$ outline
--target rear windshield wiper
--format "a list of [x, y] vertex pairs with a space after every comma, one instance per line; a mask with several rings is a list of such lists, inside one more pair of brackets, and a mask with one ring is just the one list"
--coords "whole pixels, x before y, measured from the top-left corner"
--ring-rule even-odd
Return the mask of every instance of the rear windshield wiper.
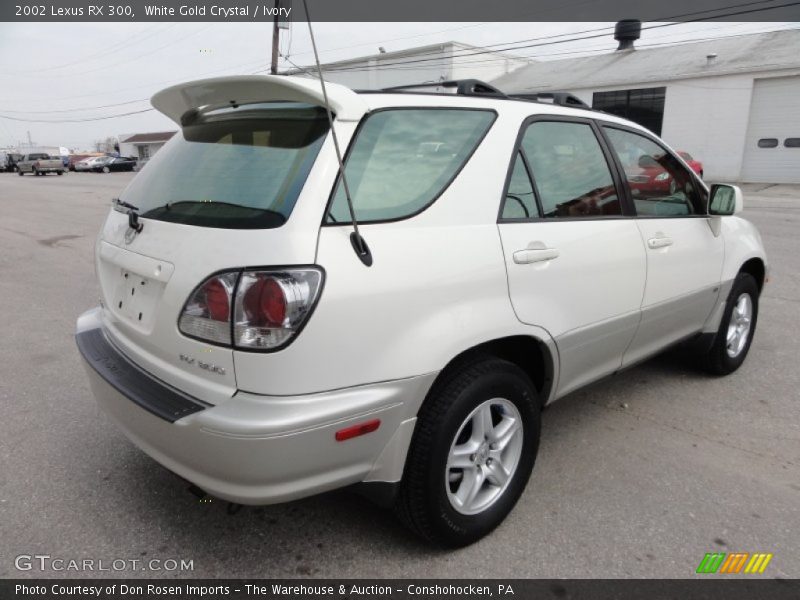
[[139, 208], [127, 202], [122, 201], [118, 198], [112, 198], [112, 202], [115, 207], [123, 208], [136, 211], [139, 211]]
[[142, 231], [144, 225], [138, 221], [139, 216], [138, 214], [139, 208], [127, 202], [123, 201], [118, 198], [114, 198], [112, 201], [115, 209], [128, 209], [120, 212], [127, 212], [128, 218], [128, 223], [130, 228], [138, 233]]

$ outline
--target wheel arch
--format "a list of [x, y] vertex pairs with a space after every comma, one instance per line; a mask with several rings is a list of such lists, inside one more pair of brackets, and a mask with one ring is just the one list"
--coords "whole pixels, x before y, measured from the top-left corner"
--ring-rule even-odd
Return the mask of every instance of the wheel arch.
[[763, 260], [758, 257], [753, 257], [743, 263], [739, 270], [740, 273], [747, 273], [753, 276], [756, 281], [757, 287], [758, 285], [759, 295], [762, 291], [766, 278], [766, 266]]
[[482, 342], [462, 351], [451, 359], [440, 372], [434, 381], [429, 394], [454, 371], [461, 368], [466, 364], [487, 356], [506, 360], [516, 365], [526, 373], [533, 383], [543, 405], [549, 402], [557, 380], [557, 357], [554, 345], [534, 336], [522, 334], [502, 337]]
[[443, 382], [453, 373], [470, 363], [487, 357], [502, 358], [520, 367], [531, 379], [538, 394], [542, 407], [552, 401], [558, 378], [558, 352], [552, 339], [526, 334], [514, 334], [480, 342], [460, 352], [451, 358], [437, 375], [414, 414], [404, 422], [382, 452], [373, 469], [357, 487], [358, 491], [383, 506], [391, 506], [396, 496], [416, 427], [417, 415]]

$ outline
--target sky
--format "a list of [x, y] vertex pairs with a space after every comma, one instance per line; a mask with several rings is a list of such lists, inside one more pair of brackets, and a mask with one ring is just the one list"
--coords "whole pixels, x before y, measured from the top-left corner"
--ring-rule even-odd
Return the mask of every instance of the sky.
[[[0, 23], [0, 148], [31, 140], [40, 146], [64, 146], [78, 150], [92, 148], [94, 141], [131, 133], [175, 130], [175, 124], [156, 111], [140, 112], [150, 108], [149, 99], [156, 91], [175, 84], [205, 77], [263, 72], [269, 67], [271, 47], [271, 23]], [[536, 60], [551, 60], [614, 50], [613, 23], [318, 23], [313, 25], [322, 63], [377, 53], [379, 46], [391, 51], [452, 40], [480, 46], [565, 34], [565, 39], [578, 36], [576, 32], [608, 26], [607, 36], [508, 52]], [[744, 34], [800, 26], [800, 23], [709, 23], [687, 23], [643, 33], [638, 45], [671, 43], [695, 39]], [[280, 70], [313, 64], [313, 56], [306, 23], [295, 23], [281, 35], [281, 53], [289, 57], [280, 61]], [[124, 113], [139, 113], [100, 120], [85, 120]]]

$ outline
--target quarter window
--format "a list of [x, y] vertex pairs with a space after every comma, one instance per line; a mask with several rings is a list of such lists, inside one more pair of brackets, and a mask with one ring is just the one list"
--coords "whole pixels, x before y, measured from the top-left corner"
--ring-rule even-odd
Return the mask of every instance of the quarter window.
[[637, 214], [643, 216], [681, 216], [699, 214], [705, 214], [704, 203], [691, 175], [676, 158], [659, 145], [645, 136], [612, 127], [604, 127], [605, 131], [618, 158], [623, 167]]
[[523, 159], [521, 153], [518, 152], [506, 194], [502, 215], [502, 219], [525, 219], [535, 217], [539, 217], [539, 213], [532, 183]]
[[542, 208], [542, 217], [554, 218], [621, 215], [621, 206], [609, 167], [599, 143], [590, 124], [584, 123], [549, 121], [536, 121], [529, 126], [522, 139], [522, 148], [529, 165]]
[[[362, 124], [346, 160], [345, 171], [357, 219], [361, 222], [393, 220], [409, 217], [423, 210], [439, 196], [462, 168], [494, 121], [495, 113], [483, 110], [449, 109], [394, 109], [374, 113]], [[350, 218], [343, 185], [338, 182], [327, 219], [328, 223], [349, 222]]]

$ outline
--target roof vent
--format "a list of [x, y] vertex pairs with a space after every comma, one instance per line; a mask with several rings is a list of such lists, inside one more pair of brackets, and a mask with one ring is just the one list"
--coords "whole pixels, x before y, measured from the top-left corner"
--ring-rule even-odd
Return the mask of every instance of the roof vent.
[[619, 45], [616, 51], [629, 50], [634, 50], [634, 42], [640, 38], [641, 30], [641, 21], [636, 19], [628, 19], [617, 22], [615, 29], [615, 33], [614, 38], [619, 41]]

